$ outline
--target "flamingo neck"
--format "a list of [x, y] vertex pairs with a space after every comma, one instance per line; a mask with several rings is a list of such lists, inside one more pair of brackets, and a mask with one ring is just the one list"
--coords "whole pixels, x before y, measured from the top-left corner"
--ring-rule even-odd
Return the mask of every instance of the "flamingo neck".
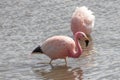
[[75, 42], [77, 50], [74, 51], [71, 55], [71, 57], [76, 58], [78, 58], [82, 53], [82, 49], [78, 39], [81, 38], [81, 36], [80, 38], [81, 33], [78, 33], [74, 35], [75, 37]]

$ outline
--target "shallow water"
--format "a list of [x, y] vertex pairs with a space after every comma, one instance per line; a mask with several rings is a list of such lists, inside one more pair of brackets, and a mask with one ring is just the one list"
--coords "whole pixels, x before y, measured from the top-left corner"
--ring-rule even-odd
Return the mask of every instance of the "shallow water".
[[[68, 0], [14, 0], [0, 0], [0, 55], [1, 53], [0, 60], [0, 80], [55, 80], [120, 80], [120, 45], [120, 37], [119, 35], [120, 31], [119, 27], [120, 23], [119, 15], [120, 16], [120, 4], [119, 0], [98, 0], [94, 1], [90, 0], [74, 0], [76, 1]], [[33, 55], [30, 59], [30, 54], [33, 49], [40, 44], [46, 39], [51, 36], [60, 34], [63, 35], [67, 35], [71, 37], [73, 37], [71, 32], [70, 29], [70, 22], [71, 16], [76, 6], [83, 6], [83, 5], [87, 6], [93, 11], [96, 18], [95, 22], [95, 26], [91, 35], [92, 36], [92, 40], [87, 48], [88, 49], [84, 48], [84, 55], [77, 59], [68, 58], [67, 60], [68, 64], [69, 65], [65, 66], [64, 60], [57, 60], [53, 61], [53, 66], [50, 65], [46, 63], [48, 63], [50, 59], [46, 56], [41, 54], [42, 55]], [[39, 63], [41, 64], [36, 64]]]

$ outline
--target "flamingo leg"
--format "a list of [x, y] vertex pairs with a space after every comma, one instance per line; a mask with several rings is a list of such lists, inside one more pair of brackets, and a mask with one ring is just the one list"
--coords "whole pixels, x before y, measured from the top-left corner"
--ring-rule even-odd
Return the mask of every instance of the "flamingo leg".
[[53, 59], [51, 59], [49, 63], [50, 64], [52, 64]]
[[67, 65], [67, 61], [65, 57], [64, 59], [65, 61], [65, 65]]

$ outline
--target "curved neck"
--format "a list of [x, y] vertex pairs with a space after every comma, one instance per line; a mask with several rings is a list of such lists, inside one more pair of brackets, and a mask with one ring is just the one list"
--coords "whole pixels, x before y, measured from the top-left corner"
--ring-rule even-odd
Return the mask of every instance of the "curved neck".
[[81, 47], [78, 39], [82, 37], [80, 37], [81, 34], [82, 33], [78, 33], [74, 35], [75, 39], [76, 49], [78, 50], [74, 50], [71, 54], [71, 57], [74, 58], [78, 58], [82, 53], [82, 48]]

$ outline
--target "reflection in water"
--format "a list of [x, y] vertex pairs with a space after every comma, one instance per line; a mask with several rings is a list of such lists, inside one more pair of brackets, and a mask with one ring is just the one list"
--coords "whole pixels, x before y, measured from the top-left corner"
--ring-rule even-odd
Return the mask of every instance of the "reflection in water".
[[44, 80], [82, 80], [83, 72], [80, 68], [71, 69], [73, 68], [70, 67], [64, 66], [66, 65], [61, 66], [57, 66], [51, 67], [48, 68], [49, 65], [45, 65], [42, 67], [40, 66], [36, 67], [31, 68], [33, 69], [33, 73], [34, 71], [37, 75], [38, 76], [41, 78], [42, 76]]

